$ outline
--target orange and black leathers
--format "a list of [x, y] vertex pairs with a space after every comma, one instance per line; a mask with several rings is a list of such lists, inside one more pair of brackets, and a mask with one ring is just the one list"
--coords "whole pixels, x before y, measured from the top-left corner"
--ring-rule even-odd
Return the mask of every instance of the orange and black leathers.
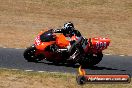
[[63, 33], [63, 35], [67, 37], [67, 36], [65, 35], [70, 34], [70, 37], [74, 36], [74, 35], [78, 37], [81, 37], [82, 36], [80, 32], [79, 31], [74, 29], [75, 30], [69, 31], [68, 31], [62, 28], [63, 29], [58, 29], [54, 30], [54, 33]]
[[[75, 30], [69, 31], [68, 31], [64, 29], [57, 29], [53, 32], [56, 33], [63, 33], [63, 35], [67, 37], [68, 34], [68, 37], [71, 37], [75, 35], [77, 37], [82, 37], [81, 33], [77, 30], [73, 29]], [[71, 41], [70, 40], [71, 47], [72, 47], [69, 52], [70, 54], [72, 49], [74, 46], [75, 46], [78, 51], [79, 49], [79, 53], [83, 53], [84, 51], [81, 45], [82, 44], [78, 44], [78, 46], [75, 40]], [[69, 60], [74, 58], [71, 58], [75, 56], [76, 57], [78, 53], [76, 51], [69, 57]]]

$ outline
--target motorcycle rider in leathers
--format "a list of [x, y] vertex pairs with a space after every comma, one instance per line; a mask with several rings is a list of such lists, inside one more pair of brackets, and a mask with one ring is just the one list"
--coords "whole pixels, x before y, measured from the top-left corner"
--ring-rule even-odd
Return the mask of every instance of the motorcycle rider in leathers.
[[[70, 52], [71, 52], [72, 48], [81, 42], [82, 38], [83, 38], [80, 32], [74, 28], [74, 26], [72, 22], [68, 22], [66, 23], [65, 23], [63, 28], [61, 29], [56, 29], [52, 31], [55, 33], [63, 33], [63, 35], [67, 38], [69, 38], [70, 37], [70, 38], [75, 35], [77, 37], [73, 40], [71, 40], [69, 39], [70, 43], [66, 48], [67, 51]], [[82, 54], [83, 51], [81, 50], [83, 50], [81, 46], [79, 49], [79, 52], [77, 52], [78, 51], [74, 51], [74, 53], [70, 56], [68, 60], [74, 60], [78, 55], [78, 53], [81, 52]], [[58, 50], [61, 51], [61, 49]]]

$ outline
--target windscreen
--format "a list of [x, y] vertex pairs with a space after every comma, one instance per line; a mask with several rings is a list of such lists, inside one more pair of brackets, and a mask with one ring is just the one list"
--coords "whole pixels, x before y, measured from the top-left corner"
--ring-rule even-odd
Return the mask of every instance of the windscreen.
[[55, 38], [52, 32], [52, 31], [49, 30], [40, 35], [40, 39], [42, 43], [43, 42], [55, 41]]

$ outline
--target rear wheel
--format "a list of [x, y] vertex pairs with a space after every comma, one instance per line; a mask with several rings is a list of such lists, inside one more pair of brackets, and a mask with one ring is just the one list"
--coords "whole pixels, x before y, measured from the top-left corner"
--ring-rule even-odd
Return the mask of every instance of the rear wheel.
[[102, 51], [101, 53], [93, 54], [88, 55], [82, 58], [80, 62], [78, 63], [83, 67], [91, 67], [97, 64], [102, 60], [103, 56]]
[[35, 46], [31, 46], [29, 47], [24, 51], [23, 55], [26, 61], [27, 60], [29, 62], [37, 62], [42, 60], [42, 58], [39, 58], [43, 55], [36, 55], [38, 56], [35, 55], [36, 49], [36, 47]]

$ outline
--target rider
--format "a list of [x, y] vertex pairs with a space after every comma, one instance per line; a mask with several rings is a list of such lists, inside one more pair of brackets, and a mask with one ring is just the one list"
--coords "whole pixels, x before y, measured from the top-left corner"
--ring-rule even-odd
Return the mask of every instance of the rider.
[[[66, 49], [69, 53], [73, 47], [81, 42], [82, 38], [83, 38], [80, 32], [74, 28], [74, 24], [72, 22], [68, 22], [66, 23], [65, 23], [63, 28], [61, 29], [56, 29], [52, 31], [55, 33], [64, 33], [62, 34], [66, 37], [70, 37], [70, 38], [75, 35], [77, 37], [73, 40], [69, 40], [70, 42], [70, 43], [66, 48]], [[75, 59], [78, 54], [78, 52], [76, 51], [70, 56], [69, 60], [74, 59]], [[82, 50], [82, 48], [80, 49]], [[60, 48], [59, 50], [61, 50]], [[80, 50], [79, 49], [79, 51], [80, 51]], [[82, 52], [83, 51], [81, 51], [81, 52]]]

